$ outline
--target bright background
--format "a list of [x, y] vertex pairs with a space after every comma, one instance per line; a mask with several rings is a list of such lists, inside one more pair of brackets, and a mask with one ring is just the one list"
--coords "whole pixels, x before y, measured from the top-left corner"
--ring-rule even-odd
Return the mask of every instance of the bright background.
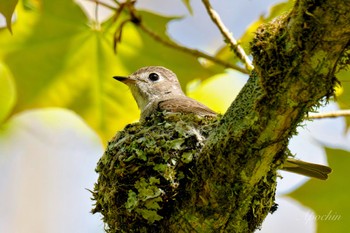
[[[93, 189], [93, 185], [97, 178], [94, 168], [104, 149], [100, 137], [82, 118], [72, 111], [56, 107], [20, 111], [11, 117], [0, 129], [0, 232], [18, 233], [47, 232], [53, 233], [86, 232], [103, 232], [103, 224], [99, 215], [93, 215], [89, 213], [92, 207], [91, 195], [88, 189]], [[222, 38], [217, 29], [211, 22], [201, 2], [192, 0], [193, 15], [189, 14], [182, 1], [164, 0], [144, 0], [138, 2], [137, 7], [164, 15], [183, 16], [183, 18], [169, 22], [168, 33], [178, 43], [194, 48], [198, 48], [209, 53], [215, 53], [222, 45]], [[279, 180], [276, 202], [280, 205], [278, 209], [273, 215], [269, 215], [264, 223], [260, 232], [309, 233], [317, 231], [315, 218], [330, 212], [333, 217], [341, 216], [341, 219], [323, 221], [346, 221], [344, 215], [336, 205], [316, 215], [313, 210], [287, 195], [309, 180], [305, 177], [281, 172], [283, 179]], [[350, 150], [350, 135], [346, 131], [346, 124], [344, 118], [316, 120], [299, 128], [299, 135], [291, 140], [290, 149], [301, 159], [318, 163], [327, 164], [325, 146]], [[226, 74], [217, 75], [202, 81], [194, 79], [186, 87], [188, 95], [223, 113], [245, 82], [247, 76], [234, 71], [227, 71]], [[257, 0], [243, 1], [213, 1], [213, 6], [236, 38], [240, 38], [248, 26], [262, 15], [267, 14], [270, 6], [280, 1], [261, 1]], [[90, 18], [94, 18], [94, 4], [82, 0], [78, 1], [85, 9]], [[132, 103], [132, 111], [124, 110], [120, 114], [134, 115], [123, 124], [137, 120], [136, 104]], [[114, 88], [111, 84], [112, 91], [120, 90], [123, 95], [130, 95], [127, 89], [116, 84]], [[331, 103], [319, 111], [338, 110], [337, 104]], [[99, 20], [109, 15], [109, 11], [101, 8]], [[144, 54], [136, 54], [136, 57], [148, 56]], [[315, 197], [320, 195], [315, 188]]]

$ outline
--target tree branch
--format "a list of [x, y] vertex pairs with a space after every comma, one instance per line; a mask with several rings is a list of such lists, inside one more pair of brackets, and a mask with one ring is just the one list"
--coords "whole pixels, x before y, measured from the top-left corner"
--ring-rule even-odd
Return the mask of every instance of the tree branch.
[[217, 13], [212, 7], [209, 1], [210, 0], [202, 0], [203, 3], [209, 15], [214, 23], [218, 28], [225, 39], [230, 46], [233, 51], [240, 60], [244, 63], [246, 68], [248, 71], [252, 71], [254, 68], [249, 58], [245, 53], [243, 49], [238, 43], [221, 20], [219, 15]]
[[198, 58], [201, 57], [220, 65], [224, 66], [226, 68], [230, 68], [241, 72], [246, 74], [250, 74], [249, 70], [243, 68], [239, 66], [226, 61], [220, 59], [195, 49], [192, 49], [178, 44], [164, 38], [159, 35], [142, 23], [142, 19], [137, 16], [137, 11], [134, 7], [133, 3], [127, 2], [123, 3], [119, 3], [115, 1], [119, 8], [117, 8], [103, 2], [96, 0], [86, 0], [96, 3], [96, 6], [100, 5], [112, 10], [116, 12], [121, 12], [117, 9], [128, 9], [129, 13], [131, 17], [131, 22], [132, 22], [148, 35], [155, 40], [166, 46], [186, 53]]
[[[303, 120], [306, 113], [314, 108], [324, 98], [332, 95], [337, 81], [334, 75], [336, 67], [349, 43], [350, 37], [350, 28], [348, 24], [350, 20], [350, 5], [349, 1], [334, 0], [324, 1], [298, 0], [290, 13], [260, 27], [252, 44], [252, 49], [255, 68], [249, 80], [221, 120], [222, 124], [211, 133], [199, 156], [196, 172], [201, 180], [192, 188], [197, 191], [190, 200], [182, 205], [181, 215], [187, 222], [188, 227], [183, 231], [202, 232], [253, 232], [259, 227], [266, 216], [273, 207], [276, 183], [276, 170], [282, 166], [288, 154], [287, 149], [288, 141], [296, 131], [298, 124]], [[174, 227], [169, 229], [176, 230], [175, 223], [179, 220], [179, 216], [174, 216], [172, 223]], [[195, 219], [200, 220], [191, 222]]]
[[137, 26], [155, 40], [161, 43], [166, 46], [179, 50], [196, 57], [201, 57], [218, 64], [224, 66], [224, 67], [233, 69], [241, 72], [247, 74], [250, 72], [241, 67], [236, 65], [229, 62], [224, 61], [213, 56], [211, 56], [207, 54], [195, 49], [191, 49], [177, 44], [169, 40], [167, 40], [163, 38], [157, 34], [147, 27], [141, 22], [142, 23], [137, 24]]
[[[333, 95], [337, 80], [333, 74], [339, 68], [336, 63], [341, 63], [343, 54], [348, 53], [350, 38], [350, 2], [339, 0], [318, 1], [312, 0], [297, 0], [291, 12], [259, 28], [252, 43], [252, 52], [254, 59], [254, 69], [249, 80], [223, 117], [217, 122], [218, 126], [214, 130], [206, 128], [207, 141], [202, 139], [195, 124], [199, 123], [208, 126], [205, 122], [208, 118], [195, 117], [189, 114], [181, 115], [189, 118], [181, 122], [175, 114], [163, 114], [172, 118], [177, 127], [169, 126], [160, 118], [163, 113], [155, 116], [159, 123], [152, 119], [144, 124], [133, 124], [126, 127], [130, 134], [125, 131], [119, 133], [108, 146], [105, 155], [101, 159], [97, 168], [102, 182], [98, 182], [95, 187], [94, 197], [97, 203], [94, 212], [103, 212], [104, 221], [108, 223], [108, 231], [115, 232], [124, 229], [147, 232], [254, 232], [262, 223], [268, 213], [275, 210], [274, 200], [276, 187], [276, 170], [282, 167], [289, 154], [287, 149], [288, 141], [296, 132], [297, 127], [310, 110], [314, 110], [324, 98]], [[181, 159], [174, 159], [174, 148], [183, 148], [187, 153], [194, 156], [188, 165], [182, 153]], [[164, 164], [163, 151], [169, 152], [167, 157], [172, 162]], [[179, 135], [186, 135], [186, 140], [171, 142]], [[176, 173], [182, 177], [177, 180], [172, 179]], [[205, 144], [198, 150], [198, 140]], [[162, 140], [155, 142], [155, 135], [159, 135]], [[129, 147], [122, 149], [118, 146], [124, 143]], [[185, 131], [180, 127], [186, 127], [193, 137]], [[183, 169], [175, 170], [181, 162]], [[142, 216], [137, 219], [134, 212]], [[159, 173], [168, 175], [160, 178]], [[145, 141], [146, 137], [152, 140]]]
[[341, 110], [337, 111], [324, 113], [310, 113], [308, 117], [306, 118], [311, 119], [319, 119], [328, 118], [345, 117], [350, 116], [350, 110]]

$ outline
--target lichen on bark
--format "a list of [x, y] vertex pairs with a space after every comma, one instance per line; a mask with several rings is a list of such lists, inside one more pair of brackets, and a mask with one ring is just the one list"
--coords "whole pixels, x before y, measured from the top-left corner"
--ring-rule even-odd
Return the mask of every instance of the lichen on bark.
[[190, 187], [196, 182], [193, 170], [200, 150], [210, 132], [218, 123], [220, 117], [202, 117], [191, 114], [156, 112], [143, 123], [136, 123], [128, 125], [109, 142], [106, 150], [99, 162], [96, 170], [99, 174], [99, 178], [94, 188], [93, 197], [95, 201], [95, 207], [93, 212], [101, 212], [108, 232], [113, 232], [117, 230], [121, 232], [160, 232], [162, 226], [170, 217], [175, 208], [183, 201], [189, 197]]
[[[297, 0], [292, 11], [267, 24], [260, 26], [252, 43], [252, 52], [255, 69], [247, 83], [224, 116], [211, 127], [204, 129], [204, 125], [212, 125], [204, 118], [200, 119], [189, 115], [179, 119], [177, 115], [169, 115], [170, 119], [164, 120], [168, 115], [157, 114], [145, 126], [137, 123], [128, 126], [113, 139], [98, 165], [99, 180], [95, 187], [94, 196], [96, 203], [94, 212], [101, 212], [110, 232], [126, 231], [131, 232], [254, 232], [261, 224], [266, 216], [271, 210], [275, 210], [274, 201], [276, 182], [276, 171], [284, 162], [288, 154], [287, 149], [288, 142], [307, 113], [320, 105], [322, 101], [332, 96], [337, 80], [334, 75], [336, 71], [347, 66], [349, 62], [350, 26], [350, 2], [339, 0], [318, 1], [314, 0]], [[193, 129], [201, 124], [199, 132]], [[200, 135], [205, 135], [206, 140], [202, 140]]]

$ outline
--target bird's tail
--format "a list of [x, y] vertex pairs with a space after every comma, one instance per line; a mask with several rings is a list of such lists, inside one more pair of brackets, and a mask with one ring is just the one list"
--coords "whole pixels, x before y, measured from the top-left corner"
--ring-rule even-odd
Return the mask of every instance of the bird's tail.
[[299, 160], [288, 158], [283, 167], [282, 170], [295, 173], [306, 176], [323, 180], [325, 180], [328, 178], [328, 174], [332, 172], [332, 170], [330, 167], [323, 165], [306, 162]]

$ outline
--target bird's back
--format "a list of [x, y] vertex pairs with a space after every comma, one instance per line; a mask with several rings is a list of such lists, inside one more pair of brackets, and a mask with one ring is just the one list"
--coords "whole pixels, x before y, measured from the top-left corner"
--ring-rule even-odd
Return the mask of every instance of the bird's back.
[[195, 100], [188, 97], [179, 97], [175, 98], [172, 98], [161, 101], [158, 104], [158, 109], [162, 111], [165, 110], [171, 112], [192, 113], [203, 116], [214, 116], [218, 115], [212, 110], [211, 109]]

